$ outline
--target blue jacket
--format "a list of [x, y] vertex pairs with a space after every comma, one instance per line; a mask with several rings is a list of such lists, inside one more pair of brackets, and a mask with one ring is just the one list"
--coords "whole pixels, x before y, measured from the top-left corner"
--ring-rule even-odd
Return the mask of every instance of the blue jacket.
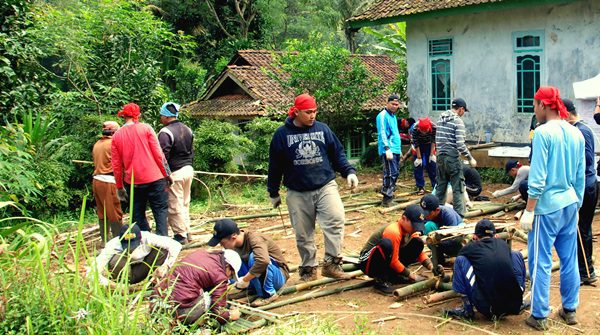
[[537, 127], [533, 137], [533, 152], [528, 181], [528, 194], [530, 199], [538, 199], [534, 212], [537, 215], [549, 214], [566, 207], [574, 203], [578, 203], [578, 208], [582, 205], [585, 186], [585, 145], [582, 133], [564, 120], [551, 120]]
[[344, 178], [351, 174], [356, 174], [355, 169], [348, 161], [345, 155], [344, 150], [339, 140], [326, 124], [316, 121], [311, 127], [298, 127], [294, 125], [292, 118], [287, 118], [284, 125], [278, 128], [275, 132], [270, 145], [269, 165], [267, 186], [270, 197], [278, 197], [280, 185], [283, 176], [283, 184], [289, 189], [301, 192], [316, 190], [335, 179], [335, 171], [340, 172]]
[[378, 135], [378, 151], [379, 155], [383, 155], [388, 147], [394, 154], [401, 154], [401, 142], [397, 119], [396, 115], [384, 108], [376, 117], [376, 123]]
[[585, 142], [585, 182], [586, 188], [596, 187], [596, 178], [595, 155], [595, 141], [594, 137], [593, 132], [590, 127], [581, 121], [572, 124], [579, 129], [583, 135]]

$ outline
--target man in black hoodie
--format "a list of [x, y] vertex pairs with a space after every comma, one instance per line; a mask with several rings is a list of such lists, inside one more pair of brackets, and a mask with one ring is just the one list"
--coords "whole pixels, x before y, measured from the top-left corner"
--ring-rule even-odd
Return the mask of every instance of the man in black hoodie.
[[296, 234], [297, 247], [301, 257], [300, 275], [303, 282], [316, 279], [317, 258], [314, 232], [317, 218], [325, 239], [325, 256], [321, 275], [328, 277], [342, 279], [350, 279], [341, 268], [341, 252], [345, 217], [343, 205], [335, 183], [336, 171], [341, 173], [347, 179], [349, 187], [354, 188], [359, 184], [354, 167], [350, 165], [344, 153], [344, 149], [338, 139], [326, 124], [316, 121], [317, 107], [315, 99], [307, 94], [302, 94], [295, 98], [294, 106], [289, 110], [285, 125], [277, 129], [271, 141], [267, 187], [273, 207], [277, 208], [281, 203], [279, 192], [281, 179], [287, 188], [286, 201], [290, 215], [290, 219]]
[[497, 319], [505, 315], [515, 315], [520, 313], [523, 303], [523, 293], [525, 286], [526, 271], [523, 257], [520, 252], [511, 251], [507, 243], [500, 239], [495, 238], [496, 229], [493, 223], [487, 219], [483, 219], [476, 224], [473, 242], [463, 247], [455, 261], [452, 286], [454, 291], [463, 294], [463, 306], [445, 311], [447, 315], [467, 319], [472, 319], [474, 315], [473, 307], [488, 318]]

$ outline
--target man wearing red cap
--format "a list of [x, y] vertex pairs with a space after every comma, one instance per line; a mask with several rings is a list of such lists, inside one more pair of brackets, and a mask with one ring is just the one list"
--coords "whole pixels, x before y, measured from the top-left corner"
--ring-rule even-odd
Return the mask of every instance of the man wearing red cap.
[[109, 228], [113, 238], [118, 236], [122, 223], [123, 212], [122, 214], [120, 201], [117, 195], [117, 190], [111, 162], [111, 152], [112, 136], [119, 128], [118, 122], [112, 121], [107, 121], [103, 123], [102, 134], [102, 138], [95, 143], [92, 154], [94, 163], [93, 184], [93, 193], [96, 204], [100, 230], [101, 244], [102, 248], [109, 239], [108, 234]]
[[435, 141], [436, 133], [436, 127], [427, 116], [424, 118], [419, 118], [416, 125], [413, 129], [411, 136], [412, 140], [412, 144], [416, 152], [416, 157], [414, 163], [414, 175], [417, 187], [419, 191], [419, 195], [425, 195], [424, 185], [425, 187], [424, 171], [427, 171], [431, 184], [432, 188], [436, 186], [436, 170], [437, 166], [436, 161], [436, 145]]
[[290, 108], [285, 124], [276, 130], [270, 145], [269, 168], [267, 186], [273, 207], [277, 208], [281, 203], [279, 192], [281, 179], [287, 188], [287, 203], [291, 222], [295, 230], [297, 246], [301, 257], [301, 264], [299, 271], [302, 280], [308, 281], [316, 278], [316, 248], [314, 235], [316, 218], [318, 220], [325, 239], [325, 258], [321, 274], [326, 277], [349, 279], [341, 267], [341, 252], [345, 217], [343, 205], [335, 183], [336, 171], [341, 173], [347, 179], [349, 187], [354, 188], [359, 184], [354, 167], [350, 165], [344, 153], [344, 149], [338, 139], [326, 124], [316, 121], [317, 107], [315, 99], [306, 93], [296, 97], [294, 106]]
[[141, 230], [150, 231], [150, 227], [145, 215], [146, 203], [150, 203], [156, 225], [155, 230], [158, 235], [168, 236], [167, 218], [168, 210], [168, 193], [167, 189], [170, 172], [167, 162], [163, 154], [155, 132], [148, 124], [139, 122], [140, 108], [136, 103], [129, 103], [117, 114], [125, 119], [125, 125], [114, 134], [111, 148], [112, 154], [112, 165], [119, 196], [123, 199], [127, 197], [131, 182], [134, 186], [132, 221], [138, 224]]
[[528, 181], [528, 199], [526, 208], [520, 220], [521, 227], [528, 232], [528, 259], [531, 278], [531, 316], [525, 321], [528, 325], [538, 330], [546, 330], [548, 326], [547, 317], [550, 312], [549, 302], [550, 278], [552, 263], [552, 245], [560, 258], [560, 291], [562, 299], [562, 307], [557, 314], [570, 325], [577, 324], [575, 311], [578, 305], [580, 281], [577, 256], [577, 233], [578, 211], [583, 202], [585, 183], [585, 145], [582, 133], [564, 120], [569, 116], [556, 87], [540, 87], [534, 97], [534, 112], [540, 124], [535, 131], [533, 139], [533, 152]]

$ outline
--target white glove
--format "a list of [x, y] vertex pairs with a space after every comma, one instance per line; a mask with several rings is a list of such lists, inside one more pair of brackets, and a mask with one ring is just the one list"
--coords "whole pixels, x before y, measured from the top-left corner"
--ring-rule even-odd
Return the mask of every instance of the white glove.
[[436, 155], [432, 154], [434, 155], [430, 155], [429, 160], [431, 162], [435, 162], [433, 163], [437, 162], [437, 158]]
[[106, 277], [102, 276], [99, 276], [98, 283], [102, 286], [107, 286], [109, 285], [109, 281]]
[[250, 282], [246, 282], [243, 278], [239, 278], [241, 279], [235, 283], [235, 287], [238, 289], [242, 290], [248, 288]]
[[496, 198], [500, 196], [500, 191], [495, 191], [492, 193], [492, 197]]
[[477, 166], [477, 162], [472, 156], [469, 160], [469, 165], [470, 163], [471, 167], [475, 168]]
[[270, 201], [271, 201], [273, 208], [278, 208], [281, 203], [281, 198], [282, 197], [278, 196], [274, 198], [270, 197]]
[[390, 149], [387, 149], [385, 152], [386, 160], [393, 160], [393, 154]]
[[520, 199], [521, 197], [521, 195], [519, 194], [517, 195], [516, 195], [512, 197], [511, 198], [511, 202], [514, 202]]
[[526, 210], [524, 210], [522, 215], [520, 219], [520, 223], [522, 230], [523, 230], [527, 233], [533, 229], [534, 213], [530, 211]]
[[353, 189], [358, 186], [359, 182], [357, 177], [356, 174], [350, 174], [347, 176], [347, 180], [348, 186], [349, 188]]
[[418, 158], [416, 158], [414, 162], [414, 166], [417, 167], [422, 165], [422, 159]]

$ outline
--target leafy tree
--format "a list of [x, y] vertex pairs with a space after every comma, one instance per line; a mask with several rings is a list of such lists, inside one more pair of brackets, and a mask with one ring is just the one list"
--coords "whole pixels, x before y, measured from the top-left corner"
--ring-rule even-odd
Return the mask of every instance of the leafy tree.
[[235, 171], [237, 167], [233, 160], [238, 156], [242, 154], [247, 153], [251, 143], [245, 136], [239, 135], [240, 131], [239, 127], [229, 122], [214, 120], [204, 120], [194, 132], [194, 167], [199, 170], [225, 172]]
[[282, 125], [282, 121], [274, 121], [263, 117], [259, 117], [254, 119], [246, 125], [246, 131], [245, 133], [248, 138], [252, 139], [252, 149], [248, 155], [247, 160], [252, 166], [253, 170], [261, 172], [265, 172], [268, 170], [269, 150], [271, 140], [276, 129]]

